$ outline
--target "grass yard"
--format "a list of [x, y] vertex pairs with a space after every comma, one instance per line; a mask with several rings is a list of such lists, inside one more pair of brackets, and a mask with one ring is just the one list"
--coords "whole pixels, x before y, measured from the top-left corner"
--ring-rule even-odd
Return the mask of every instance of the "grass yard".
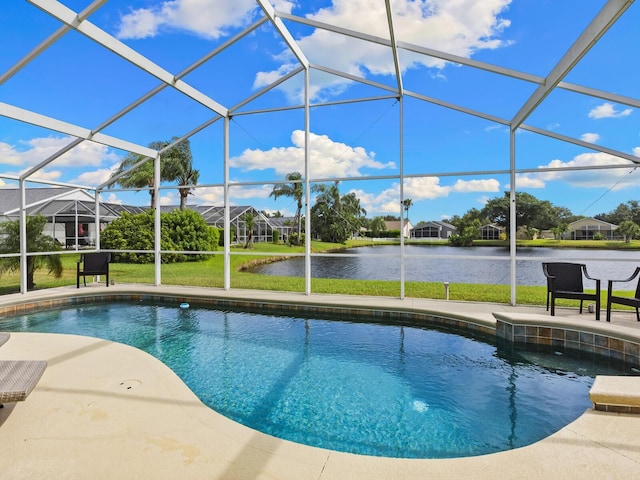
[[[305, 278], [269, 276], [250, 273], [242, 269], [260, 262], [271, 261], [275, 256], [304, 255], [304, 247], [258, 243], [251, 249], [232, 247], [231, 264], [231, 288], [238, 289], [305, 292]], [[224, 259], [221, 251], [204, 261], [161, 265], [162, 284], [173, 285], [224, 288]], [[314, 277], [311, 281], [312, 293], [400, 297], [400, 281], [327, 279]], [[510, 287], [506, 285], [492, 285], [451, 283], [449, 294], [451, 300], [508, 304], [510, 300]], [[113, 282], [154, 284], [154, 265], [111, 263], [110, 275]], [[62, 277], [57, 279], [47, 273], [46, 269], [36, 270], [35, 281], [37, 289], [74, 285], [76, 281], [76, 264], [79, 253], [62, 253], [64, 269]], [[424, 282], [406, 281], [405, 286], [405, 297], [417, 298], [445, 299], [445, 294], [442, 282]], [[518, 242], [526, 246], [565, 247], [576, 248], [576, 244], [587, 244], [601, 248], [640, 248], [640, 242], [636, 241], [629, 244], [622, 242], [581, 242], [546, 240]], [[546, 305], [546, 287], [518, 286], [516, 292], [518, 304]], [[353, 240], [346, 245], [312, 242], [312, 252], [318, 252], [374, 244], [369, 240]], [[19, 293], [19, 273], [7, 273], [0, 278], [0, 294]], [[578, 301], [558, 300], [557, 304], [567, 306], [577, 305]], [[606, 306], [606, 291], [602, 291], [602, 303]]]

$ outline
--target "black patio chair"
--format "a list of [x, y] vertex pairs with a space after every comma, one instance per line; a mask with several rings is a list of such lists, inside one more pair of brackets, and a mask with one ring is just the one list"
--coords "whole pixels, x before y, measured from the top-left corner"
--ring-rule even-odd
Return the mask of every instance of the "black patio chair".
[[[543, 272], [547, 279], [547, 311], [551, 306], [551, 315], [555, 316], [555, 302], [557, 298], [571, 299], [580, 300], [580, 314], [582, 313], [584, 300], [588, 300], [595, 301], [596, 311], [596, 320], [600, 320], [600, 310], [601, 306], [600, 291], [600, 279], [592, 278], [588, 273], [585, 264], [572, 263], [566, 262], [547, 262], [542, 264]], [[596, 282], [596, 286], [595, 293], [585, 293], [583, 285], [583, 277]]]
[[610, 323], [611, 311], [611, 304], [619, 304], [634, 307], [636, 311], [636, 315], [637, 321], [640, 321], [640, 278], [637, 284], [634, 297], [618, 296], [613, 295], [613, 282], [629, 282], [635, 279], [640, 273], [640, 267], [637, 267], [633, 274], [628, 278], [620, 280], [608, 280], [606, 321]]
[[77, 262], [77, 288], [80, 288], [80, 277], [83, 277], [84, 284], [86, 287], [86, 276], [102, 275], [106, 275], [106, 286], [109, 287], [109, 264], [111, 260], [111, 254], [106, 252], [94, 252], [88, 253], [81, 254], [80, 261]]

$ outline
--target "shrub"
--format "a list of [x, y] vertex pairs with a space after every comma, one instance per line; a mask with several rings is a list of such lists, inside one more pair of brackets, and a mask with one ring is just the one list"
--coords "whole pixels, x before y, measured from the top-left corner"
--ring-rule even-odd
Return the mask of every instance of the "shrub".
[[[176, 210], [161, 214], [161, 250], [184, 251], [212, 251], [217, 249], [219, 233], [216, 228], [208, 226], [200, 214], [191, 210]], [[125, 212], [120, 217], [109, 224], [101, 234], [101, 248], [112, 250], [154, 250], [154, 214], [152, 210], [141, 214], [132, 214]], [[114, 253], [113, 262], [132, 263], [150, 263], [154, 261], [154, 253]], [[207, 255], [197, 255], [177, 254], [162, 254], [162, 262], [168, 263], [203, 260]]]
[[305, 240], [305, 236], [304, 232], [301, 236], [300, 241], [298, 241], [298, 236], [297, 232], [292, 232], [289, 236], [288, 240], [288, 244], [291, 245], [300, 245], [304, 244]]
[[460, 247], [467, 247], [472, 246], [474, 238], [472, 235], [458, 234], [451, 234], [448, 239], [448, 243], [453, 246]]
[[[218, 232], [218, 246], [223, 247], [224, 247], [224, 228], [220, 228], [215, 230], [219, 231]], [[231, 244], [235, 243], [236, 237], [236, 233], [235, 228], [231, 228], [230, 231], [230, 242]]]

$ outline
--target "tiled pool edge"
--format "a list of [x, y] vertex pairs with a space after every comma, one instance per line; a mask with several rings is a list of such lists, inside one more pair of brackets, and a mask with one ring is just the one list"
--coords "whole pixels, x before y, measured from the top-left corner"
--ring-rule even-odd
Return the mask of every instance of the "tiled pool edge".
[[[353, 318], [450, 329], [458, 332], [484, 336], [510, 342], [516, 347], [520, 345], [538, 345], [573, 349], [605, 356], [623, 362], [640, 369], [640, 331], [604, 322], [588, 322], [567, 318], [536, 314], [493, 312], [494, 319], [477, 318], [472, 314], [455, 313], [408, 305], [393, 307], [363, 304], [354, 299], [353, 304], [305, 296], [284, 301], [277, 298], [264, 299], [241, 296], [236, 297], [214, 291], [204, 293], [194, 292], [184, 293], [172, 292], [154, 293], [146, 289], [127, 288], [126, 290], [109, 291], [102, 289], [98, 291], [72, 290], [54, 292], [38, 297], [27, 298], [19, 296], [9, 299], [0, 299], [0, 318], [13, 315], [66, 306], [119, 301], [142, 301], [179, 304], [188, 301], [195, 306], [248, 309], [269, 312], [287, 312], [310, 315], [314, 314], [336, 317], [347, 316]], [[640, 395], [624, 395], [615, 379], [625, 377], [604, 377], [601, 383], [604, 387], [590, 395], [595, 411], [640, 414]], [[636, 378], [628, 379], [640, 388], [640, 381]]]
[[217, 296], [213, 293], [206, 295], [174, 293], [164, 293], [158, 294], [132, 290], [127, 292], [73, 293], [39, 299], [24, 299], [3, 303], [0, 299], [0, 318], [54, 308], [76, 305], [120, 301], [142, 301], [180, 304], [186, 302], [194, 306], [248, 309], [263, 311], [300, 313], [333, 316], [346, 316], [377, 321], [413, 322], [417, 325], [426, 325], [446, 328], [495, 337], [495, 322], [454, 314], [428, 311], [412, 308], [387, 308], [376, 306], [367, 307], [360, 305], [347, 306], [343, 304], [317, 303], [307, 298], [294, 301], [285, 301], [239, 298], [224, 296]]
[[[536, 345], [549, 346], [562, 349], [567, 348], [601, 355], [622, 362], [639, 369], [640, 361], [640, 337], [636, 331], [623, 326], [614, 326], [605, 322], [581, 322], [576, 320], [536, 315], [521, 315], [494, 313], [496, 320], [496, 336], [515, 345]], [[597, 376], [589, 394], [595, 411], [620, 414], [640, 414], [640, 380], [636, 377], [614, 376]]]
[[578, 350], [589, 353], [594, 353], [620, 361], [640, 369], [640, 336], [638, 331], [622, 326], [617, 326], [603, 322], [587, 322], [559, 317], [525, 314], [518, 315], [514, 314], [494, 313], [496, 320], [496, 336], [501, 339], [509, 341], [516, 345], [520, 344], [539, 345]]
[[410, 322], [418, 325], [435, 326], [484, 335], [511, 342], [515, 345], [539, 345], [574, 349], [589, 353], [594, 353], [620, 361], [640, 369], [640, 331], [604, 322], [586, 322], [567, 318], [523, 313], [493, 313], [494, 321], [463, 314], [418, 308], [408, 305], [397, 307], [367, 306], [360, 304], [331, 303], [324, 299], [320, 301], [307, 296], [293, 300], [266, 299], [216, 295], [215, 291], [203, 293], [154, 293], [144, 289], [131, 289], [108, 292], [105, 288], [100, 291], [74, 290], [53, 293], [40, 298], [16, 297], [10, 300], [0, 298], [0, 318], [13, 315], [73, 305], [120, 301], [143, 301], [179, 304], [185, 302], [204, 307], [233, 308], [325, 315], [335, 317], [346, 316], [377, 321], [396, 321], [400, 323]]

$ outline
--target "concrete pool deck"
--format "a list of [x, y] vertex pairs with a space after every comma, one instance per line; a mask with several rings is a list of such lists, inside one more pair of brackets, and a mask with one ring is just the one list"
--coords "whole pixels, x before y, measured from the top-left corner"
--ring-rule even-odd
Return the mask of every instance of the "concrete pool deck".
[[[172, 371], [154, 357], [132, 347], [88, 337], [31, 333], [11, 333], [10, 339], [0, 347], [0, 360], [38, 359], [50, 362], [42, 378], [25, 402], [5, 405], [0, 411], [0, 479], [136, 479], [141, 478], [234, 479], [440, 479], [472, 478], [477, 479], [602, 479], [635, 478], [640, 468], [640, 416], [587, 410], [581, 417], [550, 437], [527, 447], [483, 456], [440, 460], [409, 460], [362, 456], [300, 445], [259, 433], [229, 420], [203, 405]], [[92, 286], [79, 290], [68, 287], [0, 298], [0, 306], [20, 302], [47, 301], [58, 297], [89, 293], [98, 295], [137, 292], [163, 295], [201, 296], [274, 302], [324, 304], [367, 308], [424, 310], [473, 317], [485, 322], [496, 322], [493, 313], [549, 316], [544, 307], [513, 307], [506, 305], [369, 297], [355, 297], [233, 290], [229, 291], [178, 287]], [[600, 327], [640, 333], [634, 314], [615, 312], [611, 325], [601, 320]], [[578, 315], [577, 309], [557, 309], [557, 316], [566, 321], [596, 323], [593, 314]]]

